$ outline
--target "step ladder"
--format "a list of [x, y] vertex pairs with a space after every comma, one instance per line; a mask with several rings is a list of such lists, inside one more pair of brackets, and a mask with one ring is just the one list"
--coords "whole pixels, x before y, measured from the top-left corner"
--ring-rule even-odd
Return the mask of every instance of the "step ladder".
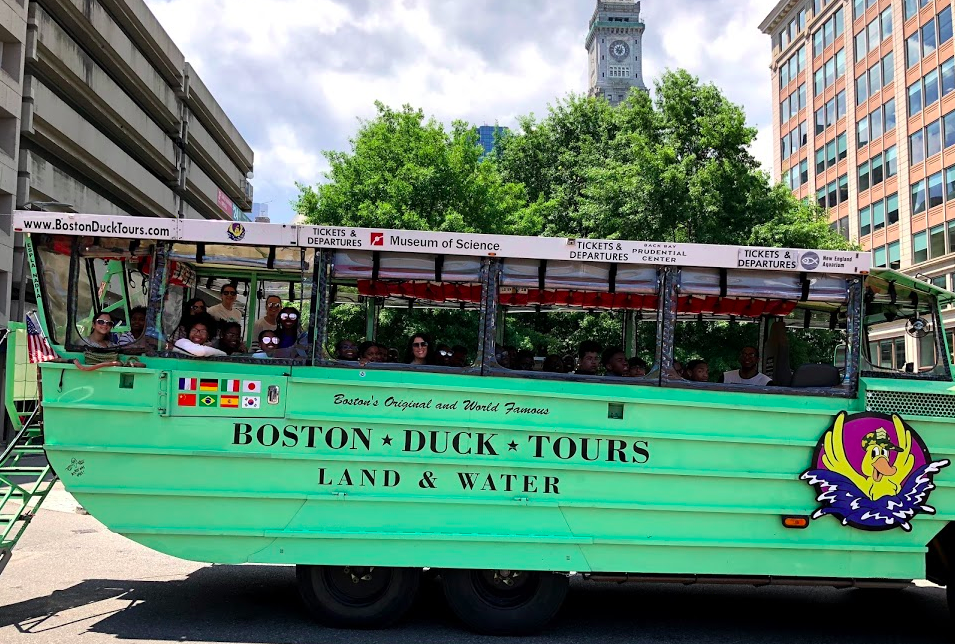
[[0, 456], [0, 574], [9, 561], [14, 547], [58, 479], [46, 458], [43, 446], [42, 424], [38, 422], [39, 407], [30, 416], [24, 425]]
[[30, 364], [26, 353], [27, 337], [24, 323], [11, 322], [7, 331], [0, 338], [0, 344], [7, 343], [5, 407], [16, 434], [0, 454], [0, 574], [11, 558], [13, 549], [44, 501], [58, 478], [47, 460], [44, 449], [43, 425], [36, 364]]

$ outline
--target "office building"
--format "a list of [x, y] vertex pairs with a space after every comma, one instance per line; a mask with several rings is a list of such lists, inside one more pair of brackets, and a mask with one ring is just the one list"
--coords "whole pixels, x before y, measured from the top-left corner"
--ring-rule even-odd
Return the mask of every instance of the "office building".
[[[0, 215], [19, 209], [55, 210], [113, 215], [233, 219], [252, 208], [252, 188], [248, 178], [253, 166], [253, 152], [199, 76], [142, 0], [0, 0]], [[0, 218], [0, 328], [23, 315], [18, 296], [23, 277], [22, 246], [18, 248], [7, 218]]]
[[606, 98], [613, 106], [619, 104], [633, 87], [645, 91], [642, 69], [642, 41], [644, 25], [640, 18], [640, 3], [633, 0], [598, 0], [594, 13], [590, 21], [588, 33], [585, 42], [589, 58], [589, 96]]
[[[811, 199], [828, 208], [832, 226], [873, 253], [874, 265], [894, 267], [948, 289], [955, 287], [955, 82], [952, 0], [781, 0], [759, 27], [772, 38], [772, 87], [774, 114], [774, 174], [801, 198]], [[935, 364], [930, 347], [915, 348], [913, 338], [904, 338], [909, 362], [917, 350], [919, 366]], [[955, 311], [950, 310], [942, 317], [949, 332], [955, 327]], [[888, 362], [902, 362], [900, 349]]]
[[482, 125], [477, 128], [477, 132], [479, 137], [479, 143], [484, 150], [482, 158], [493, 151], [496, 140], [508, 132], [508, 128], [500, 126]]

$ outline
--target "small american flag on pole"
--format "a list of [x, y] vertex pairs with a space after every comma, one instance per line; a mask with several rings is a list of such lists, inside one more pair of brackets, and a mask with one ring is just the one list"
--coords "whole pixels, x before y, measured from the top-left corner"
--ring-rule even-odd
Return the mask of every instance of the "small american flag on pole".
[[57, 355], [53, 350], [43, 333], [39, 324], [32, 313], [26, 315], [26, 322], [28, 341], [28, 353], [29, 363], [38, 363], [56, 359]]

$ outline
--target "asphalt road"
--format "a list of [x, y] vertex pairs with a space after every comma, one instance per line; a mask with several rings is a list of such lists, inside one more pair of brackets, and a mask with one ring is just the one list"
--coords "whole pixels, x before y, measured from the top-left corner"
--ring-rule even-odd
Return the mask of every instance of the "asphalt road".
[[[158, 554], [109, 532], [93, 518], [73, 513], [69, 497], [61, 492], [36, 516], [0, 579], [0, 641], [4, 644], [78, 642], [89, 644], [115, 642], [318, 643], [366, 644], [508, 642], [513, 638], [489, 638], [468, 633], [459, 627], [434, 586], [429, 584], [409, 618], [389, 631], [340, 631], [327, 629], [311, 622], [298, 599], [293, 568], [276, 566], [215, 566], [190, 563]], [[950, 626], [943, 588], [921, 587], [898, 591], [726, 587], [718, 586], [618, 585], [575, 582], [561, 613], [541, 636], [519, 640], [562, 643], [593, 642], [686, 642], [882, 644], [950, 641], [955, 630]]]

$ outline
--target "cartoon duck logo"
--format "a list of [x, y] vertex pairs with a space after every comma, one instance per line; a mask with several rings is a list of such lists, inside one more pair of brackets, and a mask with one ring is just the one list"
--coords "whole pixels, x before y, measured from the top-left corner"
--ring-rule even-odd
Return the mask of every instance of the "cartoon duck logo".
[[229, 239], [235, 242], [241, 241], [244, 237], [246, 233], [246, 229], [241, 223], [237, 222], [233, 222], [227, 229], [227, 235]]
[[841, 518], [842, 524], [866, 530], [884, 530], [900, 527], [907, 532], [911, 530], [910, 520], [919, 513], [935, 514], [935, 509], [927, 504], [929, 493], [934, 489], [933, 476], [951, 463], [948, 459], [933, 461], [922, 439], [896, 414], [863, 413], [850, 415], [840, 411], [833, 425], [820, 440], [815, 452], [814, 467], [803, 473], [801, 477], [820, 492], [816, 499], [823, 505], [812, 514], [813, 520], [829, 514]]

